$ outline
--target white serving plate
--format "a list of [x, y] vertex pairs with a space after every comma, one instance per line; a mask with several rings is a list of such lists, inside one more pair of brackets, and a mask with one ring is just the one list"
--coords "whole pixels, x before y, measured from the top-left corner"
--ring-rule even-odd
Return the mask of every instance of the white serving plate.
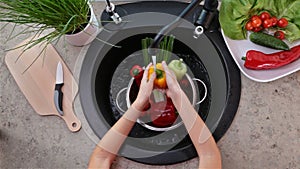
[[[244, 67], [244, 62], [241, 58], [246, 55], [247, 50], [257, 50], [269, 54], [267, 53], [272, 53], [280, 51], [281, 50], [276, 50], [261, 46], [253, 43], [249, 40], [233, 40], [224, 35], [224, 33], [222, 29], [222, 34], [224, 38], [226, 44], [231, 54], [237, 65], [243, 74], [247, 77], [255, 81], [260, 82], [268, 82], [273, 81], [293, 73], [299, 70], [300, 70], [300, 58], [296, 61], [282, 67], [276, 69], [266, 70], [254, 70], [248, 69]], [[299, 40], [291, 44], [285, 41], [290, 47], [300, 45], [300, 40]]]

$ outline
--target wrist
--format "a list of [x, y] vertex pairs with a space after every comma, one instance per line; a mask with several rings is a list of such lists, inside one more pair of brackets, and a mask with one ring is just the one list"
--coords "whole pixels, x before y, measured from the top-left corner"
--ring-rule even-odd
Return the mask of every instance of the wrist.
[[171, 90], [173, 91], [168, 94], [168, 95], [171, 99], [173, 102], [179, 100], [181, 100], [182, 97], [185, 93], [181, 90], [183, 89], [179, 88], [175, 90]]
[[136, 122], [136, 121], [139, 117], [141, 113], [141, 111], [137, 110], [135, 107], [131, 106], [130, 106], [128, 110], [127, 110], [123, 116], [125, 118], [130, 121]]
[[144, 104], [142, 104], [137, 101], [133, 102], [134, 103], [130, 106], [132, 107], [136, 110], [140, 112], [142, 112], [144, 108], [143, 105]]

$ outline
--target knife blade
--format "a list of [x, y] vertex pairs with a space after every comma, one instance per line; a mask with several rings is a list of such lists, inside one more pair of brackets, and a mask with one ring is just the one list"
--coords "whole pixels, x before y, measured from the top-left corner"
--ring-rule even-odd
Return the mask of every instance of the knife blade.
[[56, 80], [54, 94], [54, 100], [55, 106], [58, 112], [62, 117], [64, 114], [62, 106], [63, 98], [63, 94], [62, 90], [61, 90], [64, 84], [63, 79], [63, 68], [61, 62], [59, 61], [57, 65], [56, 76]]

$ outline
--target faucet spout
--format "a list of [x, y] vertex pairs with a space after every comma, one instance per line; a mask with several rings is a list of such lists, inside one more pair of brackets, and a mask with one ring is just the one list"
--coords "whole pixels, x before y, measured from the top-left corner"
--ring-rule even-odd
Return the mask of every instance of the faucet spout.
[[184, 18], [194, 10], [199, 4], [202, 0], [193, 0], [179, 15], [175, 20], [161, 29], [155, 37], [152, 44], [150, 46], [148, 50], [149, 54], [151, 55], [155, 55], [157, 49], [164, 36], [174, 29], [182, 22], [182, 18]]
[[217, 9], [218, 5], [218, 0], [205, 0], [204, 6], [204, 10], [205, 9], [209, 11], [215, 11]]
[[204, 6], [198, 18], [195, 22], [194, 24], [197, 26], [201, 26], [206, 29], [208, 29], [210, 27], [211, 23], [213, 20], [215, 16], [218, 5], [218, 0], [205, 0]]

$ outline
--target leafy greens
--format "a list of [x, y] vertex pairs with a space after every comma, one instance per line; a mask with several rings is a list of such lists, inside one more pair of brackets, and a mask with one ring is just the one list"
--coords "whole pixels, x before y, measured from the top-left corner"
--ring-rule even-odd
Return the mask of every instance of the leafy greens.
[[276, 16], [278, 18], [285, 17], [289, 22], [288, 26], [283, 30], [286, 35], [286, 39], [292, 42], [300, 38], [300, 0], [239, 0], [222, 0], [220, 11], [219, 20], [222, 28], [226, 36], [231, 37], [229, 38], [238, 40], [242, 39], [246, 39], [247, 30], [245, 29], [245, 25], [251, 16], [259, 14], [264, 11], [268, 11], [272, 16]]

